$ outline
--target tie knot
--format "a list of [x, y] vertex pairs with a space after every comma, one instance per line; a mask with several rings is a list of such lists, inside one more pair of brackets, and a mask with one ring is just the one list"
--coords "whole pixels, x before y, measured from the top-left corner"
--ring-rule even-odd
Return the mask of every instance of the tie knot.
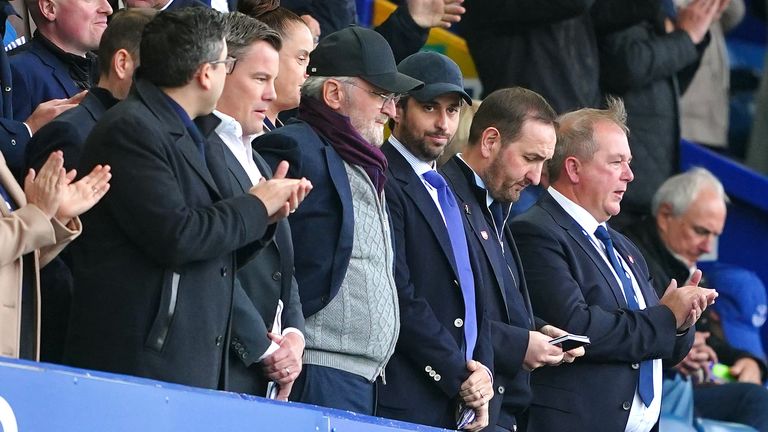
[[609, 233], [605, 227], [601, 225], [599, 225], [594, 234], [600, 240], [605, 243], [605, 242], [610, 241], [612, 240]]
[[446, 188], [447, 184], [445, 180], [436, 170], [431, 170], [426, 172], [422, 175], [425, 180], [432, 186], [437, 189]]

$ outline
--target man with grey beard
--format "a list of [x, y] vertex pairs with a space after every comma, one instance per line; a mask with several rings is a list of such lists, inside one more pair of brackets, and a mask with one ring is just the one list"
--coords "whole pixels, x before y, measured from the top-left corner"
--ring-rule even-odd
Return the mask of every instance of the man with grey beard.
[[379, 148], [383, 141], [383, 126], [395, 113], [395, 104], [401, 95], [421, 86], [421, 82], [398, 72], [389, 46], [382, 36], [372, 30], [351, 27], [326, 36], [313, 52], [307, 72], [310, 76], [302, 86], [298, 120], [258, 138], [253, 146], [273, 167], [283, 159], [290, 163], [289, 174], [307, 178], [314, 183], [314, 192], [289, 219], [295, 251], [294, 263], [305, 320], [305, 348], [302, 371], [295, 382], [289, 399], [370, 415], [374, 413], [376, 379], [381, 375], [394, 350], [399, 330], [398, 304], [393, 269], [394, 256], [383, 190], [385, 179], [386, 159]]

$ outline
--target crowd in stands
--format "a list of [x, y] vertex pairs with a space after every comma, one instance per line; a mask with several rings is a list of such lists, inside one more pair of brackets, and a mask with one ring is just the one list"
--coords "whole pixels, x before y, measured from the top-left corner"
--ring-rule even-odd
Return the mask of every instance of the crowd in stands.
[[[667, 388], [692, 385], [696, 414], [731, 430], [768, 431], [768, 368], [759, 333], [767, 311], [764, 287], [752, 272], [723, 266], [703, 275], [696, 263], [713, 249], [726, 221], [728, 199], [719, 180], [703, 167], [677, 174], [680, 134], [715, 148], [725, 147], [727, 81], [723, 34], [744, 15], [743, 0], [548, 0], [406, 0], [375, 30], [357, 26], [353, 0], [126, 0], [123, 10], [105, 0], [25, 0], [26, 9], [37, 28], [28, 43], [0, 55], [0, 302], [0, 355], [306, 403], [438, 427], [471, 431], [653, 431], [670, 408]], [[469, 97], [459, 65], [443, 54], [421, 50], [431, 29], [462, 21], [462, 27], [485, 90], [480, 102]], [[0, 0], [5, 19], [15, 13], [8, 0]], [[697, 430], [683, 421], [675, 430]]]

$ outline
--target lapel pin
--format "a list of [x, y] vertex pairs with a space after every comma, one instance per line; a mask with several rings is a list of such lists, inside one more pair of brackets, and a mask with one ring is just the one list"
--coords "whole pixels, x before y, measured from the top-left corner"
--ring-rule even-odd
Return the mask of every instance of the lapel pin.
[[628, 259], [632, 265], [633, 263], [634, 265], [634, 259], [632, 255], [628, 255]]
[[471, 215], [471, 212], [469, 207], [466, 203], [463, 205], [464, 207], [465, 214], [470, 215]]
[[481, 232], [481, 236], [482, 236], [484, 240], [488, 240], [489, 236], [487, 232], [488, 231], [482, 230]]

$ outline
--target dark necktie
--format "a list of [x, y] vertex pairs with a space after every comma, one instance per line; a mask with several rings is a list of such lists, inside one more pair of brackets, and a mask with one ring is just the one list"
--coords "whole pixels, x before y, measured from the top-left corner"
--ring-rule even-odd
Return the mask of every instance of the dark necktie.
[[465, 306], [464, 333], [466, 348], [466, 360], [473, 359], [473, 353], [477, 338], [477, 316], [475, 306], [475, 291], [473, 273], [470, 265], [467, 242], [459, 208], [453, 195], [443, 177], [437, 171], [431, 170], [423, 174], [424, 179], [438, 191], [438, 201], [444, 217], [458, 272], [459, 281]]
[[502, 204], [498, 201], [494, 201], [490, 204], [489, 209], [493, 218], [497, 233], [500, 239], [503, 235], [504, 220]]
[[[622, 288], [630, 310], [640, 310], [639, 304], [629, 276], [624, 268], [619, 261], [610, 235], [606, 228], [601, 225], [595, 230], [595, 236], [605, 245], [608, 258], [617, 275], [621, 282]], [[639, 373], [638, 392], [643, 403], [649, 407], [654, 397], [653, 380], [653, 365], [651, 360], [645, 360], [640, 363]]]
[[195, 143], [201, 156], [204, 165], [207, 165], [206, 161], [205, 148], [205, 139], [204, 137], [196, 125], [193, 122], [191, 125], [187, 125], [186, 128], [191, 137]]

